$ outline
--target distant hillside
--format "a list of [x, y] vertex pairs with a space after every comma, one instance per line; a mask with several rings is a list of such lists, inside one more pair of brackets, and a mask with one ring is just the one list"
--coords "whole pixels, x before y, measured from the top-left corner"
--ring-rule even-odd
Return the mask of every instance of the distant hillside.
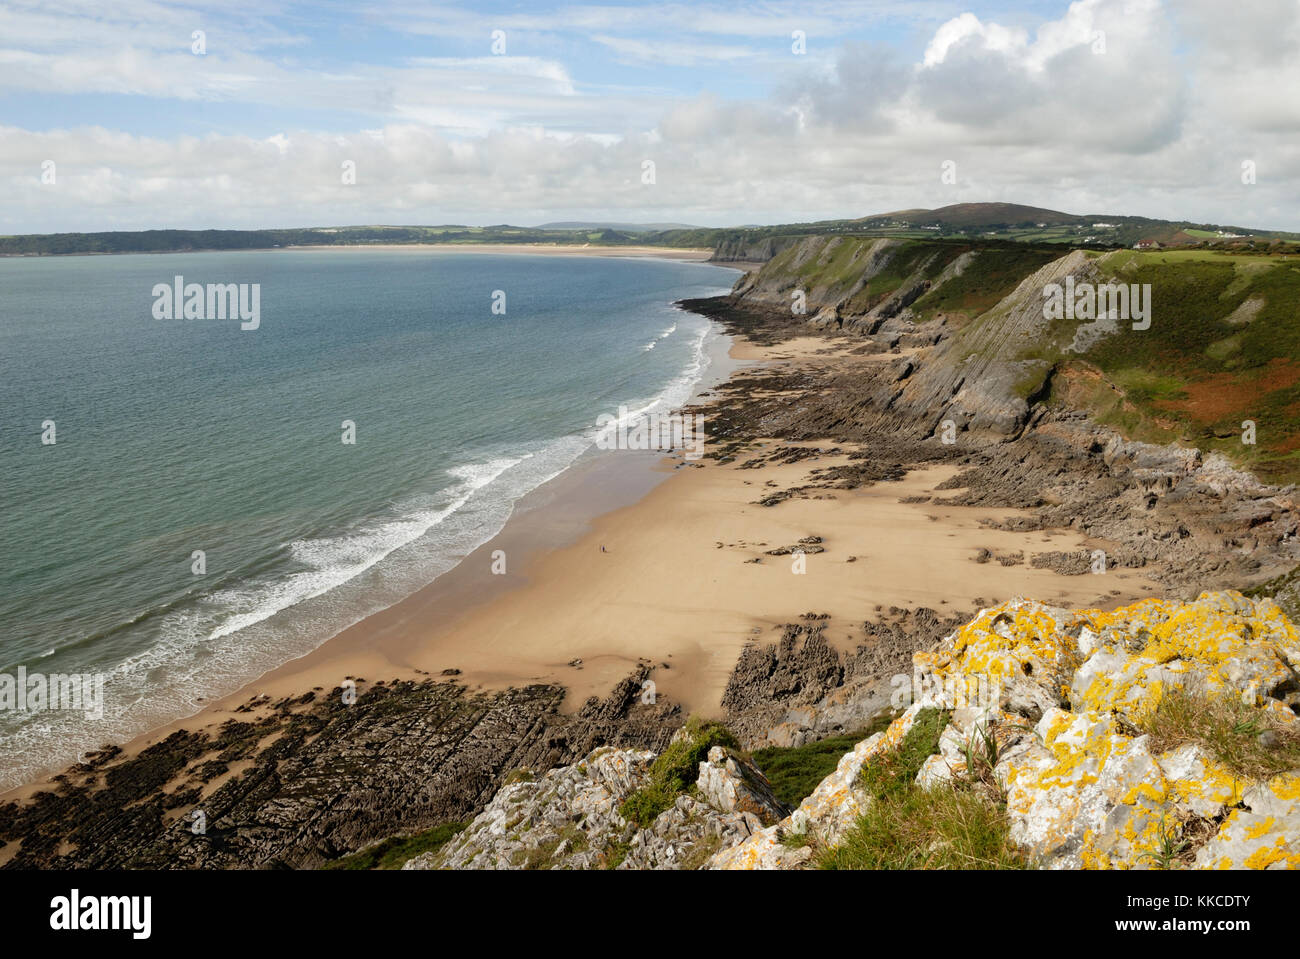
[[572, 231], [577, 230], [590, 231], [611, 230], [626, 233], [648, 233], [672, 230], [688, 230], [705, 229], [688, 224], [676, 223], [633, 223], [577, 221], [562, 221], [542, 224], [534, 229], [552, 231]]
[[42, 255], [108, 253], [180, 252], [203, 250], [273, 249], [278, 247], [395, 244], [502, 244], [539, 243], [569, 245], [629, 245], [647, 242], [644, 235], [605, 229], [545, 230], [505, 225], [482, 227], [446, 225], [442, 226], [352, 226], [260, 230], [154, 230], [134, 232], [73, 233], [0, 237], [0, 255]]
[[942, 224], [961, 229], [979, 228], [984, 229], [1002, 226], [1042, 224], [1052, 226], [1077, 223], [1088, 218], [1046, 209], [1010, 203], [962, 203], [931, 210], [915, 209], [882, 214], [860, 218], [859, 222], [867, 223], [887, 220]]
[[716, 228], [666, 223], [556, 222], [528, 228], [505, 224], [477, 227], [461, 225], [411, 226], [362, 225], [260, 230], [164, 230], [0, 236], [0, 255], [168, 252], [310, 246], [385, 244], [471, 244], [648, 245], [715, 250], [715, 261], [764, 261], [804, 237], [829, 235], [964, 240], [1006, 240], [1096, 249], [1182, 247], [1249, 249], [1271, 244], [1300, 242], [1300, 234], [1108, 214], [1080, 215], [1008, 203], [964, 203], [931, 210], [911, 209], [856, 218], [771, 225]]
[[1300, 233], [1147, 218], [1114, 214], [1075, 214], [1010, 203], [965, 203], [934, 209], [910, 209], [850, 219], [717, 231], [716, 258], [721, 261], [759, 260], [775, 254], [805, 236], [836, 235], [922, 239], [995, 240], [1053, 244], [1098, 249], [1132, 248], [1157, 249], [1162, 247], [1251, 248], [1271, 244], [1300, 242]]
[[1009, 203], [963, 203], [930, 210], [920, 209], [873, 215], [852, 221], [859, 229], [872, 233], [881, 232], [938, 236], [985, 236], [1039, 242], [1068, 242], [1073, 244], [1105, 246], [1132, 246], [1141, 242], [1164, 245], [1193, 245], [1208, 241], [1300, 240], [1300, 234], [1232, 226], [1163, 220], [1116, 214], [1076, 214]]

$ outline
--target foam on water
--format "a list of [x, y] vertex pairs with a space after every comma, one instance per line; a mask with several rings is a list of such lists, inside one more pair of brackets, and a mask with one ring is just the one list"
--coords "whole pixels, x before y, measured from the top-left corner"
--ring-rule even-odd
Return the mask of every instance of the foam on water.
[[673, 334], [677, 328], [677, 324], [673, 323], [670, 327], [663, 331], [653, 340], [642, 347], [642, 352], [647, 352], [655, 348], [659, 341], [664, 339]]

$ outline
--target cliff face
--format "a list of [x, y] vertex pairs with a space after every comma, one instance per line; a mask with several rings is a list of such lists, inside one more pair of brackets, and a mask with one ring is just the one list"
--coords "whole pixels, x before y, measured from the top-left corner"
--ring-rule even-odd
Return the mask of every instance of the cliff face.
[[717, 245], [711, 260], [715, 262], [744, 262], [759, 263], [767, 261], [798, 241], [800, 237], [788, 236], [766, 237], [750, 237], [743, 235], [726, 238]]
[[[405, 864], [404, 869], [468, 868], [667, 869], [700, 868], [714, 851], [736, 845], [791, 812], [772, 792], [770, 784], [749, 758], [716, 744], [698, 764], [692, 788], [659, 803], [668, 807], [640, 826], [627, 805], [655, 789], [655, 752], [601, 747], [574, 765], [557, 768], [536, 777], [528, 773], [500, 791], [483, 812], [443, 849], [417, 857]], [[696, 730], [689, 726], [681, 728], [669, 748], [688, 746]]]
[[892, 384], [872, 397], [877, 426], [913, 438], [934, 436], [945, 426], [973, 444], [1001, 442], [1021, 434], [1040, 400], [1084, 410], [1134, 440], [1194, 445], [1204, 453], [1220, 453], [1272, 483], [1300, 480], [1295, 456], [1300, 430], [1294, 411], [1300, 376], [1300, 337], [1295, 336], [1294, 315], [1300, 304], [1300, 274], [1285, 256], [1066, 250], [1045, 246], [838, 236], [796, 238], [734, 286], [730, 301], [736, 308], [765, 309], [811, 328], [860, 336], [868, 349], [901, 354]]
[[[1002, 839], [1002, 864], [1036, 868], [1300, 868], [1300, 635], [1274, 603], [1223, 591], [1184, 604], [1149, 600], [1112, 612], [1061, 609], [1019, 600], [985, 610], [914, 660], [917, 697], [885, 730], [859, 742], [793, 811], [782, 810], [759, 770], [739, 751], [715, 746], [699, 765], [696, 785], [643, 827], [624, 817], [626, 798], [647, 787], [655, 754], [604, 749], [535, 783], [507, 786], [452, 846], [410, 867], [458, 866], [608, 868], [802, 869], [819, 865], [894, 864], [882, 831], [910, 828], [876, 815], [910, 791], [923, 809], [959, 802], [969, 818], [974, 808]], [[909, 867], [948, 861], [978, 867], [991, 862], [962, 859], [969, 837], [939, 828], [924, 838], [925, 848], [906, 852]], [[918, 737], [924, 726], [938, 734]]]
[[[841, 237], [808, 237], [744, 277], [732, 291], [733, 300], [793, 312], [804, 309], [811, 327], [857, 334], [882, 351], [925, 351], [897, 364], [893, 386], [874, 396], [876, 426], [916, 438], [933, 436], [946, 426], [974, 441], [999, 441], [1018, 434], [1028, 419], [1032, 399], [1042, 393], [1060, 350], [1053, 344], [1075, 331], [1055, 328], [1044, 316], [1042, 291], [1047, 284], [1096, 280], [1100, 276], [1092, 260], [1080, 250], [1047, 260], [1041, 255], [1025, 262], [1021, 251], [971, 249], [952, 244], [927, 244], [891, 239], [864, 240]], [[996, 295], [988, 309], [963, 309], [965, 303], [987, 301], [991, 293]], [[1014, 272], [1037, 264], [1027, 275]]]

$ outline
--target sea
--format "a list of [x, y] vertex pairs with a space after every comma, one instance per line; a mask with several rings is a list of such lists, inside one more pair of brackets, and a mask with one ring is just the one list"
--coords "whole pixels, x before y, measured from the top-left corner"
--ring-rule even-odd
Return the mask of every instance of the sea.
[[[192, 713], [432, 581], [500, 530], [520, 498], [591, 454], [600, 416], [669, 410], [688, 400], [706, 375], [718, 333], [706, 319], [673, 306], [678, 298], [725, 293], [737, 273], [706, 263], [650, 259], [391, 249], [253, 251], [0, 259], [0, 787], [19, 785], [41, 772]], [[84, 679], [78, 701], [67, 677]]]

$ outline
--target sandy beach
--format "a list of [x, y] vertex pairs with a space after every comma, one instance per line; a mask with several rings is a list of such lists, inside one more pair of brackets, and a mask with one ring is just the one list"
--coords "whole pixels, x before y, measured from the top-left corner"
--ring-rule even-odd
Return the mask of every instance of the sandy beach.
[[[512, 244], [492, 243], [477, 244], [469, 243], [420, 243], [416, 244], [351, 244], [296, 246], [280, 247], [284, 250], [340, 250], [429, 251], [462, 253], [519, 254], [613, 257], [645, 257], [693, 261], [707, 261], [714, 255], [712, 248], [676, 248], [652, 246], [617, 246], [529, 243]], [[719, 263], [720, 266], [731, 266], [731, 263]]]
[[[929, 607], [945, 614], [965, 613], [1020, 595], [1076, 606], [1115, 606], [1161, 590], [1136, 571], [1116, 570], [1105, 576], [1068, 576], [1022, 563], [978, 562], [976, 554], [1107, 548], [1070, 531], [989, 529], [983, 522], [1015, 515], [1014, 511], [926, 503], [957, 470], [949, 463], [914, 470], [898, 481], [791, 496], [770, 507], [757, 502], [774, 491], [805, 489], [817, 471], [847, 464], [851, 449], [815, 452], [791, 462], [755, 463], [796, 443], [760, 438], [731, 462], [631, 451], [607, 451], [545, 485], [524, 500], [503, 530], [449, 572], [405, 600], [346, 629], [313, 652], [272, 671], [233, 695], [205, 704], [198, 714], [143, 735], [124, 749], [130, 755], [180, 729], [214, 728], [257, 697], [269, 703], [310, 690], [331, 690], [350, 677], [362, 688], [377, 680], [451, 676], [473, 688], [496, 689], [533, 683], [556, 683], [568, 688], [567, 709], [607, 692], [640, 663], [654, 664], [657, 690], [691, 712], [714, 716], [737, 657], [748, 642], [775, 640], [782, 626], [809, 612], [830, 616], [827, 638], [847, 652], [864, 642], [863, 624], [888, 607]], [[729, 348], [732, 361], [784, 372], [803, 366], [864, 362], [848, 340], [800, 336], [771, 347], [736, 339]], [[823, 550], [800, 557], [768, 553], [814, 536]]]

